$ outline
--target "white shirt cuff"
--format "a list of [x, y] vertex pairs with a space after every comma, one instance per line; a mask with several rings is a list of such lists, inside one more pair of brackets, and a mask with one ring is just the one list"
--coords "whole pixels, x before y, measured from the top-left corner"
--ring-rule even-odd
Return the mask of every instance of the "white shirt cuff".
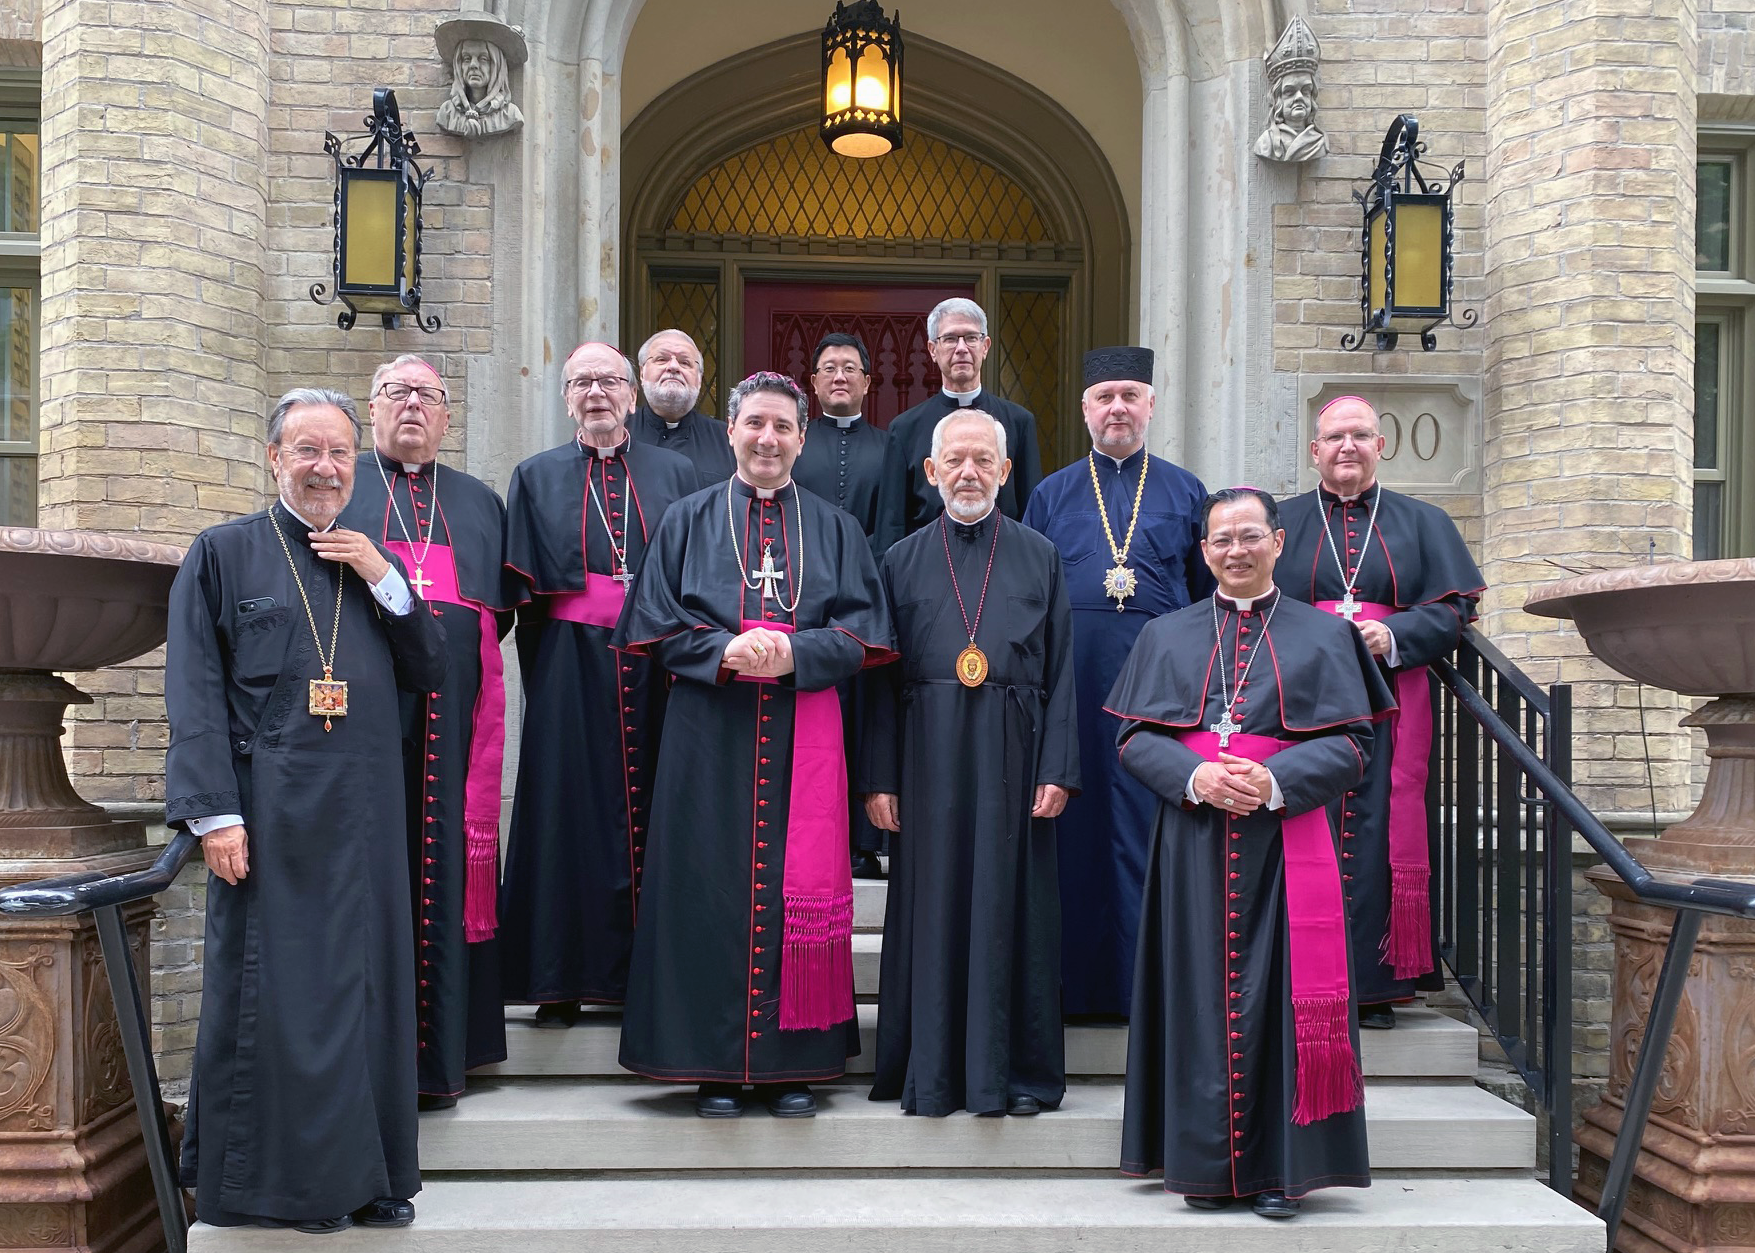
[[1399, 668], [1399, 650], [1392, 630], [1386, 627], [1385, 630], [1389, 637], [1389, 645], [1385, 660], [1392, 669]]
[[371, 589], [374, 596], [387, 612], [394, 616], [405, 616], [412, 607], [412, 594], [406, 581], [398, 570], [392, 566], [383, 577]]
[[228, 826], [242, 826], [244, 822], [242, 815], [229, 813], [200, 818], [189, 819], [186, 823], [188, 830], [198, 838]]

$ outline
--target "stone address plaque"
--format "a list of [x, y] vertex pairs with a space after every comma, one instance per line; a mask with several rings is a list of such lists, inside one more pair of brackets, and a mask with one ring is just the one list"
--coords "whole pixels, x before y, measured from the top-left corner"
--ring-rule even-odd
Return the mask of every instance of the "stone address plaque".
[[1393, 489], [1424, 497], [1480, 494], [1483, 451], [1479, 379], [1466, 376], [1327, 376], [1304, 376], [1300, 381], [1300, 490], [1311, 490], [1320, 482], [1308, 452], [1318, 413], [1329, 401], [1347, 394], [1362, 396], [1378, 411], [1386, 443], [1377, 476]]

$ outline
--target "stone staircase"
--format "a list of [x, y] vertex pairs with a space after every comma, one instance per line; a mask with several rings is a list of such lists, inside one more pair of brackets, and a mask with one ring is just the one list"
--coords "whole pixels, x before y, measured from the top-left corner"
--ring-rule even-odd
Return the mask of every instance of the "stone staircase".
[[[1317, 1193], [1293, 1223], [1271, 1223], [1245, 1211], [1192, 1211], [1153, 1181], [1126, 1180], [1117, 1170], [1127, 1029], [1115, 1025], [1067, 1028], [1069, 1087], [1062, 1109], [1032, 1118], [910, 1118], [865, 1098], [873, 1056], [885, 883], [856, 883], [855, 975], [863, 1049], [844, 1084], [816, 1085], [820, 1114], [813, 1120], [775, 1120], [754, 1104], [740, 1120], [707, 1121], [693, 1115], [693, 1088], [651, 1084], [618, 1068], [619, 1014], [599, 1010], [569, 1031], [535, 1029], [528, 1008], [508, 1011], [508, 1061], [472, 1074], [469, 1093], [455, 1109], [421, 1116], [424, 1183], [416, 1226], [397, 1232], [352, 1231], [322, 1240], [324, 1249], [368, 1248], [383, 1253], [574, 1253], [825, 1253], [1064, 1253], [1219, 1253], [1601, 1253], [1602, 1224], [1535, 1180], [1535, 1120], [1474, 1085], [1479, 1038], [1473, 1029], [1428, 1009], [1403, 1012], [1395, 1032], [1365, 1032], [1363, 1043], [1373, 1187]], [[311, 1239], [292, 1232], [196, 1227], [189, 1242], [196, 1253], [286, 1249]]]

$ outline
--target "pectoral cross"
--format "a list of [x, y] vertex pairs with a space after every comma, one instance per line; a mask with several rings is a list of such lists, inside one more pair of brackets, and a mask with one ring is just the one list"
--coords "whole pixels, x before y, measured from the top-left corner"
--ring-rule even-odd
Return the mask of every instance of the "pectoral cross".
[[751, 571], [753, 579], [762, 584], [761, 598], [764, 602], [771, 598], [778, 598], [776, 587], [785, 576], [775, 567], [771, 547], [771, 541], [766, 541], [764, 548], [761, 569]]
[[1232, 720], [1231, 713], [1228, 709], [1223, 712], [1221, 719], [1209, 725], [1208, 730], [1218, 735], [1220, 748], [1223, 749], [1228, 747], [1230, 737], [1234, 734], [1240, 733], [1242, 729], [1241, 725]]
[[414, 576], [409, 580], [416, 592], [422, 599], [426, 599], [425, 589], [433, 585], [435, 581], [424, 578], [424, 572], [418, 564]]
[[625, 595], [635, 576], [624, 564], [621, 569], [610, 575], [614, 580], [620, 584]]
[[1363, 607], [1355, 598], [1353, 594], [1349, 589], [1334, 611], [1337, 615], [1342, 616], [1352, 623]]

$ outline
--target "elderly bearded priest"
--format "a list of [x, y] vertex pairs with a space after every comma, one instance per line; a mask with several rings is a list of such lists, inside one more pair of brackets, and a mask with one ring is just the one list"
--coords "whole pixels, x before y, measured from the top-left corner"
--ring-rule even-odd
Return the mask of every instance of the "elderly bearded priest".
[[165, 784], [167, 821], [200, 836], [208, 869], [204, 988], [181, 1167], [202, 1221], [215, 1225], [293, 1226], [321, 1234], [353, 1225], [400, 1226], [412, 1222], [417, 1163], [415, 964], [404, 803], [401, 692], [437, 691], [446, 677], [445, 633], [392, 558], [364, 534], [334, 525], [351, 494], [360, 431], [352, 400], [337, 391], [301, 387], [282, 396], [268, 421], [267, 457], [280, 497], [268, 510], [209, 528], [192, 543], [169, 597], [165, 700], [171, 729]]

